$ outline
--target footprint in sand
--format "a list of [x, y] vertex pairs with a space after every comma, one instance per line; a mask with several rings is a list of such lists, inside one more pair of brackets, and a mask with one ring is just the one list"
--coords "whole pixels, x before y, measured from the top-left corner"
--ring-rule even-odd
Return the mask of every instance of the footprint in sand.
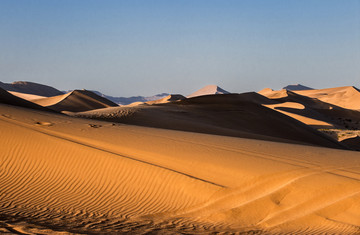
[[102, 127], [102, 125], [92, 124], [88, 124], [90, 128], [91, 127], [94, 128], [98, 128]]
[[7, 118], [12, 119], [12, 116], [8, 114], [2, 114], [2, 116]]
[[41, 122], [37, 121], [36, 123], [35, 121], [35, 125], [44, 126], [53, 126], [54, 124], [55, 123], [47, 122]]

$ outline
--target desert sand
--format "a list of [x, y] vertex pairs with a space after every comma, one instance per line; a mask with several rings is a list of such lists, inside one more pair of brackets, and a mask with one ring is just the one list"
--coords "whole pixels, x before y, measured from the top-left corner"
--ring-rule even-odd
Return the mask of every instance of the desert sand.
[[[203, 96], [178, 101], [140, 105], [135, 107], [109, 107], [86, 112], [81, 112], [88, 99], [81, 103], [68, 99], [65, 107], [73, 107], [72, 112], [64, 112], [74, 116], [95, 114], [107, 121], [71, 117], [48, 109], [65, 100], [55, 97], [34, 104], [0, 89], [0, 232], [25, 234], [112, 233], [143, 234], [207, 234], [212, 233], [279, 234], [360, 234], [360, 153], [349, 149], [315, 129], [276, 110], [276, 104], [288, 109], [305, 110], [308, 105], [297, 102], [288, 103], [270, 99], [255, 93]], [[119, 116], [138, 121], [137, 126], [118, 122]], [[166, 128], [173, 122], [179, 128]], [[190, 130], [197, 124], [201, 130]], [[225, 132], [232, 130], [236, 132], [233, 136]], [[166, 123], [158, 128], [158, 123]], [[59, 112], [65, 109], [55, 108]]]

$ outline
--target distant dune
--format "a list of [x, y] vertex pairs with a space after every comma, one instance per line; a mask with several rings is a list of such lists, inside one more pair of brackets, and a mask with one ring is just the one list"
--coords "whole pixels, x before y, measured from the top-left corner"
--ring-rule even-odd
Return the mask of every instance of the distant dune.
[[229, 92], [215, 85], [208, 85], [193, 93], [188, 96], [187, 97], [187, 98], [191, 98], [193, 97], [206, 95], [223, 94], [229, 94]]
[[19, 82], [8, 83], [4, 83], [0, 82], [0, 88], [4, 89], [4, 90], [17, 92], [22, 93], [48, 97], [55, 96], [63, 94], [62, 92], [50, 86], [45, 85], [31, 82], [23, 81], [17, 81]]
[[283, 89], [292, 91], [303, 90], [312, 90], [314, 89], [300, 84], [295, 84], [297, 85], [289, 85], [284, 87]]
[[101, 96], [117, 104], [122, 105], [128, 105], [132, 103], [139, 102], [145, 102], [157, 100], [161, 99], [170, 95], [169, 93], [162, 93], [152, 96], [141, 96], [123, 97], [117, 97], [106, 95], [98, 91], [91, 91], [93, 92], [100, 96]]
[[169, 95], [163, 98], [156, 100], [146, 102], [146, 104], [158, 104], [167, 103], [171, 102], [178, 101], [186, 99], [185, 97], [179, 94], [172, 94], [170, 95]]
[[58, 96], [51, 97], [34, 100], [31, 101], [37, 104], [59, 112], [64, 111], [78, 112], [96, 109], [108, 107], [114, 107], [118, 105], [102, 97], [101, 97], [90, 91], [84, 90], [77, 90]]

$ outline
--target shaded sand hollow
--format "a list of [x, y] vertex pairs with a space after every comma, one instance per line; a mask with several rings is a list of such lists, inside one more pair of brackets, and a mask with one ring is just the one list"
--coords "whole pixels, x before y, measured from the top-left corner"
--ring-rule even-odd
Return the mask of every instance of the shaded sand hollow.
[[322, 234], [327, 233], [360, 234], [360, 156], [358, 152], [318, 147], [186, 132], [128, 125], [74, 118], [58, 114], [0, 104], [0, 232], [27, 234], [105, 233], [154, 234], [206, 234], [214, 232], [234, 232], [276, 234]]

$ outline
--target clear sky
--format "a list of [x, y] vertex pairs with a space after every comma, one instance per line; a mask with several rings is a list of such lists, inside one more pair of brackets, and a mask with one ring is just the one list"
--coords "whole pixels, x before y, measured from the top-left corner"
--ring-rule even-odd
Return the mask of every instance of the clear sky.
[[350, 85], [360, 86], [360, 0], [216, 0], [158, 0], [129, 1], [113, 0], [0, 0], [0, 81], [5, 82], [24, 80], [47, 84], [63, 90], [82, 88], [98, 90], [106, 94], [118, 96], [151, 95], [163, 92], [189, 94], [205, 85], [216, 84], [231, 92], [257, 91], [267, 87], [279, 89], [286, 85], [299, 83], [316, 88], [320, 88]]

